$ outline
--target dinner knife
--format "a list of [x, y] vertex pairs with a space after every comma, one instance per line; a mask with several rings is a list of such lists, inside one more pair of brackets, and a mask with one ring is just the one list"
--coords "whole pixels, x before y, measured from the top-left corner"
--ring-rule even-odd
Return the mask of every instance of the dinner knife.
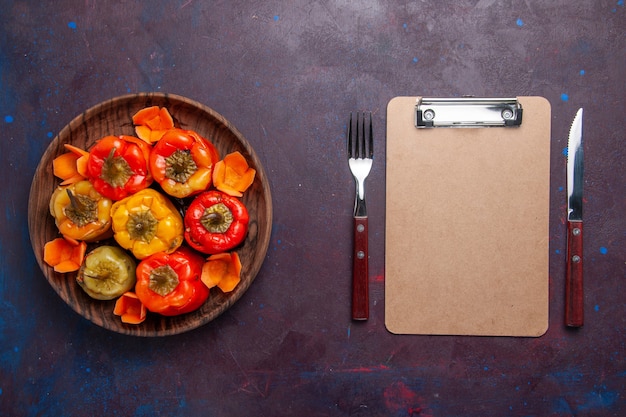
[[569, 132], [567, 155], [567, 191], [568, 195], [567, 214], [567, 258], [566, 275], [565, 324], [570, 327], [582, 327], [584, 320], [583, 279], [583, 148], [582, 144], [583, 134], [583, 109], [580, 107], [574, 119]]

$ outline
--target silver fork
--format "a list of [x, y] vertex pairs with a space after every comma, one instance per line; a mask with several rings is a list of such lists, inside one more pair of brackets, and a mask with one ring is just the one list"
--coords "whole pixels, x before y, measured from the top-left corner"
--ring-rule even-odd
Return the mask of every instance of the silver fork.
[[368, 258], [368, 219], [366, 207], [364, 182], [370, 172], [373, 161], [373, 148], [372, 117], [370, 112], [366, 127], [366, 117], [365, 112], [360, 116], [357, 111], [353, 127], [353, 118], [351, 113], [348, 127], [347, 140], [348, 160], [350, 169], [355, 181], [356, 189], [354, 213], [353, 269], [352, 292], [352, 320], [365, 320], [369, 319]]

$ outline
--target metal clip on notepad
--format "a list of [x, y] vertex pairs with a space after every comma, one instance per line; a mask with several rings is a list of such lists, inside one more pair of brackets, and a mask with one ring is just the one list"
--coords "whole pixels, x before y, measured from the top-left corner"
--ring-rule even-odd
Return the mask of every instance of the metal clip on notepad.
[[420, 128], [443, 127], [509, 127], [520, 126], [522, 122], [522, 106], [516, 98], [485, 98], [464, 97], [460, 98], [418, 98], [415, 110], [415, 127]]

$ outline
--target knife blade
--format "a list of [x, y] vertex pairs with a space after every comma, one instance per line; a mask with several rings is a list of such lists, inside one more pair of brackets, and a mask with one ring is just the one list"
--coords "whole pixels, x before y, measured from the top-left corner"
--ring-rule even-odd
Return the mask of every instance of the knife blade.
[[584, 320], [583, 266], [583, 142], [583, 111], [581, 107], [576, 114], [569, 132], [567, 156], [567, 191], [568, 195], [567, 214], [567, 250], [565, 316], [565, 325], [571, 327], [582, 327]]

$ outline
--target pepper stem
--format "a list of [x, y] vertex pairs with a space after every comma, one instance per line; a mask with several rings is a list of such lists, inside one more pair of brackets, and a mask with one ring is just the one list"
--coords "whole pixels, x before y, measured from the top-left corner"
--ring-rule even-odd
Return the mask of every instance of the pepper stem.
[[106, 182], [113, 187], [121, 187], [126, 184], [133, 174], [133, 171], [128, 162], [122, 156], [115, 156], [116, 149], [114, 146], [103, 163], [100, 177]]
[[130, 214], [126, 224], [126, 229], [132, 240], [139, 240], [148, 243], [152, 241], [157, 231], [158, 221], [151, 211], [147, 210], [145, 211]]
[[165, 158], [165, 176], [179, 183], [186, 183], [189, 179], [198, 169], [197, 165], [192, 156], [190, 150], [186, 150], [176, 149], [171, 155]]
[[232, 212], [225, 204], [221, 202], [206, 208], [200, 219], [200, 222], [207, 231], [213, 233], [225, 233], [234, 221], [234, 217]]
[[166, 264], [153, 269], [150, 274], [148, 287], [153, 291], [161, 296], [165, 296], [172, 292], [179, 285], [179, 278], [177, 274], [170, 265]]
[[97, 220], [97, 202], [85, 195], [80, 194], [76, 195], [68, 188], [66, 192], [70, 201], [69, 205], [64, 208], [64, 213], [73, 223], [79, 227], [82, 227]]
[[71, 207], [75, 211], [79, 211], [84, 209], [84, 205], [76, 198], [69, 188], [66, 191], [69, 198]]

